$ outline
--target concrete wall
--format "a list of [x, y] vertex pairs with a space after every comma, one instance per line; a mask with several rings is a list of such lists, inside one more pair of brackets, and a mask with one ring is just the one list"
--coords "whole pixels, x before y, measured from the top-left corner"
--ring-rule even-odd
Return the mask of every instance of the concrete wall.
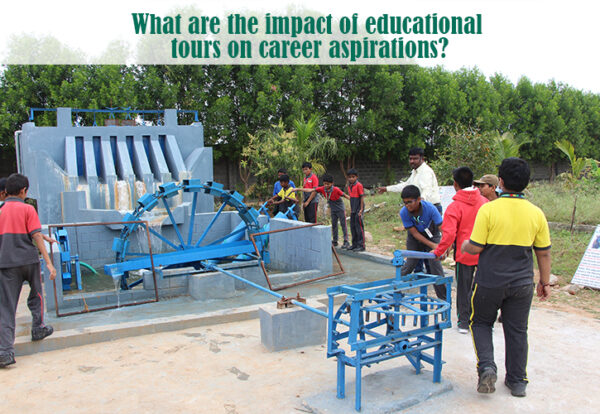
[[[271, 261], [270, 267], [284, 271], [298, 271], [318, 269], [324, 275], [332, 272], [331, 231], [331, 226], [318, 226], [270, 234], [269, 249]], [[270, 222], [270, 229], [275, 230], [306, 225], [308, 223], [284, 219], [272, 219]]]
[[[178, 181], [185, 178], [195, 178], [204, 181], [212, 181], [212, 149], [204, 147], [203, 127], [201, 123], [184, 126], [177, 125], [177, 110], [165, 110], [165, 126], [109, 126], [81, 127], [73, 126], [71, 108], [57, 108], [57, 127], [37, 127], [31, 122], [24, 124], [17, 145], [17, 155], [20, 160], [20, 171], [28, 176], [30, 183], [29, 196], [38, 200], [38, 211], [43, 224], [66, 222], [63, 211], [65, 201], [61, 199], [61, 193], [68, 192], [84, 191], [84, 208], [99, 210], [129, 210], [135, 207], [135, 202], [143, 193], [155, 191], [158, 185], [166, 181]], [[198, 212], [212, 212], [212, 197], [202, 194], [199, 199]], [[119, 203], [120, 195], [129, 200], [125, 207]], [[181, 201], [191, 201], [191, 194], [185, 193]], [[92, 221], [102, 221], [98, 212]]]

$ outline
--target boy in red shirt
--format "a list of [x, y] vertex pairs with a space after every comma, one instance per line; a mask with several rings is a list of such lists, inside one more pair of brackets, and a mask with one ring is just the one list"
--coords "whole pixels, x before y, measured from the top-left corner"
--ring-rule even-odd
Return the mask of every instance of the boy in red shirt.
[[[317, 221], [318, 197], [316, 192], [313, 192], [304, 194], [304, 200], [303, 205], [305, 222], [316, 223]], [[302, 170], [305, 175], [303, 183], [303, 188], [307, 189], [316, 188], [319, 186], [319, 181], [317, 176], [312, 173], [312, 165], [309, 161], [302, 164]]]
[[325, 197], [330, 208], [332, 227], [332, 244], [334, 247], [338, 245], [338, 220], [342, 228], [344, 241], [342, 247], [344, 249], [350, 248], [348, 240], [348, 236], [346, 223], [345, 208], [342, 197], [344, 198], [351, 199], [341, 189], [333, 185], [333, 177], [329, 174], [324, 174], [322, 178], [323, 186], [308, 189], [300, 188], [295, 190], [307, 193], [315, 192]]
[[0, 210], [0, 369], [14, 363], [15, 315], [20, 292], [24, 281], [29, 283], [31, 290], [27, 302], [32, 315], [32, 340], [40, 340], [52, 334], [53, 328], [43, 324], [43, 298], [39, 256], [38, 249], [42, 254], [50, 274], [50, 280], [54, 280], [56, 276], [56, 271], [45, 248], [44, 239], [41, 233], [41, 224], [34, 207], [24, 202], [29, 185], [27, 177], [20, 174], [13, 174], [7, 179], [6, 186], [7, 197], [5, 203]]
[[352, 236], [352, 246], [347, 250], [351, 250], [359, 252], [365, 250], [364, 227], [363, 221], [364, 207], [364, 189], [362, 184], [358, 180], [358, 174], [356, 169], [352, 168], [347, 171], [349, 184], [348, 185], [348, 190], [350, 198], [351, 210], [351, 215], [350, 224]]
[[[441, 228], [442, 237], [436, 249], [432, 251], [438, 258], [442, 257], [453, 243], [460, 247], [465, 240], [469, 240], [479, 208], [488, 201], [473, 185], [473, 173], [469, 167], [459, 167], [453, 171], [454, 187], [457, 192], [452, 202], [445, 211]], [[459, 249], [455, 249], [455, 259], [456, 263], [455, 272], [457, 283], [457, 307], [458, 331], [466, 335], [469, 331], [469, 320], [471, 313], [470, 297], [474, 271], [480, 256], [463, 253]]]

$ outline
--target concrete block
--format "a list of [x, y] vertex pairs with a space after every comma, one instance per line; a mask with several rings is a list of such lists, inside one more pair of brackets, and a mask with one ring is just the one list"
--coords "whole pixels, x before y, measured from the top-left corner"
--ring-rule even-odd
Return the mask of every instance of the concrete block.
[[[261, 343], [270, 351], [277, 351], [325, 343], [326, 338], [326, 333], [327, 319], [312, 312], [296, 306], [284, 309], [277, 309], [276, 303], [262, 305], [259, 309], [259, 314], [261, 330]], [[314, 300], [308, 300], [306, 305], [325, 311], [326, 306]]]
[[219, 299], [228, 298], [235, 296], [235, 279], [226, 275], [216, 272], [210, 272], [199, 274], [191, 275], [189, 279], [189, 284], [188, 288], [190, 296], [197, 300]]

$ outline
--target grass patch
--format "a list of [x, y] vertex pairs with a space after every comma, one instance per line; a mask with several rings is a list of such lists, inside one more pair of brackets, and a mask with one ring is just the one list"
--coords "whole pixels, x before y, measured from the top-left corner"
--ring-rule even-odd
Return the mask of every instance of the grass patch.
[[[561, 182], [550, 183], [546, 182], [534, 182], [527, 188], [526, 193], [528, 199], [543, 210], [546, 216], [548, 221], [564, 223], [570, 224], [574, 201], [574, 193]], [[593, 183], [585, 183], [578, 195], [575, 219], [575, 224], [584, 224], [595, 225], [600, 223], [600, 203], [598, 203], [598, 195], [600, 192], [600, 185]]]

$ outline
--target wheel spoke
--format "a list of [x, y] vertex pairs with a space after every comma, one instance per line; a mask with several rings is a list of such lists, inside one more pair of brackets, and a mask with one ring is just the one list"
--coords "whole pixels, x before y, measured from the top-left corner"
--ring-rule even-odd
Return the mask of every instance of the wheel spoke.
[[147, 228], [150, 232], [151, 233], [164, 242], [172, 247], [173, 249], [178, 250], [179, 250], [179, 247], [166, 238], [156, 231], [151, 228]]
[[163, 203], [170, 219], [177, 236], [180, 242], [180, 247], [176, 247], [176, 249], [183, 249], [185, 244], [182, 237], [171, 211], [168, 205], [166, 198], [162, 198]]
[[247, 230], [247, 227], [243, 227], [225, 236], [214, 241], [207, 245], [208, 246], [214, 245], [219, 243], [230, 237], [245, 231]]
[[198, 192], [194, 192], [193, 197], [190, 219], [190, 223], [188, 231], [188, 236], [187, 245], [191, 247], [193, 233], [196, 208], [198, 196]]
[[223, 203], [214, 216], [207, 227], [206, 228], [200, 238], [193, 247], [198, 247], [200, 244], [204, 239], [221, 213], [227, 204], [224, 201]]

